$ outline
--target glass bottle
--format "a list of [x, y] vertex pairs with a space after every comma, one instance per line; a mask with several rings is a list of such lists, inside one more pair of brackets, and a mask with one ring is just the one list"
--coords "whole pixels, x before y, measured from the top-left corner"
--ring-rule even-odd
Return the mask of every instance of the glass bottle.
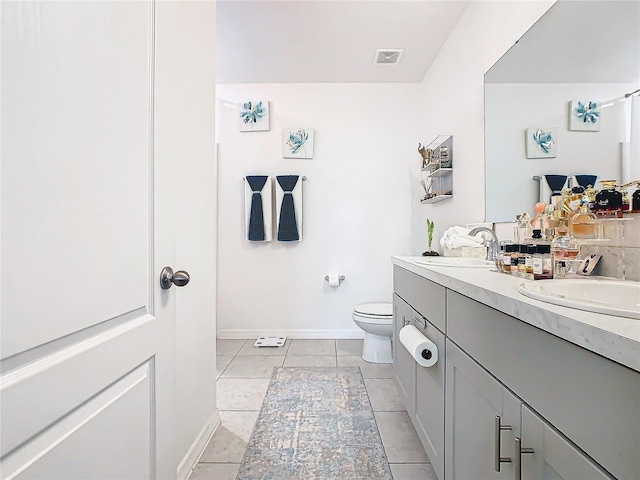
[[636, 189], [632, 196], [632, 210], [635, 212], [640, 212], [640, 182], [637, 186], [636, 184]]
[[524, 278], [528, 280], [534, 280], [534, 269], [533, 264], [534, 256], [537, 251], [536, 245], [531, 244], [527, 246], [527, 255], [525, 258], [525, 274]]
[[520, 248], [523, 246], [519, 244], [514, 244], [514, 251], [511, 257], [511, 263], [510, 274], [513, 276], [519, 276], [519, 266]]
[[583, 204], [580, 208], [580, 211], [573, 216], [571, 220], [571, 232], [574, 238], [590, 239], [597, 238], [597, 217], [592, 213], [588, 211], [587, 206]]
[[630, 209], [630, 201], [629, 197], [628, 192], [625, 187], [625, 189], [622, 189], [622, 209], [623, 213], [628, 212]]
[[603, 189], [595, 195], [595, 201], [594, 210], [606, 216], [621, 216], [622, 212], [622, 194], [615, 189], [615, 180], [602, 180], [601, 182]]
[[551, 254], [553, 255], [554, 261], [558, 259], [565, 259], [567, 260], [574, 259], [578, 256], [579, 252], [579, 245], [575, 239], [569, 236], [562, 236], [560, 237], [556, 237], [551, 243]]
[[553, 278], [553, 258], [550, 252], [550, 244], [538, 244], [536, 247], [536, 252], [533, 259], [533, 276], [534, 280], [547, 279]]
[[518, 246], [515, 244], [506, 244], [504, 248], [503, 261], [503, 273], [511, 274], [511, 270], [513, 261], [515, 258], [515, 264], [517, 267], [517, 256]]
[[531, 219], [527, 212], [516, 216], [518, 224], [514, 229], [513, 240], [516, 244], [520, 244], [523, 240], [529, 236], [530, 223]]
[[526, 261], [528, 254], [528, 244], [522, 244], [519, 246], [518, 265], [518, 271], [517, 276], [522, 278], [526, 278]]

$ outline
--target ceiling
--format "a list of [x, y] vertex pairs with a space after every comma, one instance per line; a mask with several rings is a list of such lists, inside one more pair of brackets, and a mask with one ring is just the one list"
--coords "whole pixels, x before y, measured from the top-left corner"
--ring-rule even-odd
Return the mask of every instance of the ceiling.
[[[469, 1], [401, 0], [292, 0], [282, 1], [260, 0], [217, 0], [217, 83], [335, 83], [420, 82], [465, 9]], [[400, 62], [395, 65], [373, 65], [376, 49], [404, 49]]]
[[485, 81], [492, 83], [634, 83], [640, 82], [640, 1], [571, 1], [565, 0], [556, 2], [549, 10], [486, 74]]

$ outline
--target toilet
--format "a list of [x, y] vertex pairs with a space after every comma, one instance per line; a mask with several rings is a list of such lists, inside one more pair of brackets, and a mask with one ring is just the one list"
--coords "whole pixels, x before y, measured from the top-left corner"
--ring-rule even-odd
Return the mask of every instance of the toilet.
[[393, 334], [393, 305], [390, 303], [371, 303], [356, 306], [353, 312], [352, 317], [355, 323], [365, 332], [364, 339], [362, 356], [363, 360], [372, 363], [392, 363], [391, 339]]

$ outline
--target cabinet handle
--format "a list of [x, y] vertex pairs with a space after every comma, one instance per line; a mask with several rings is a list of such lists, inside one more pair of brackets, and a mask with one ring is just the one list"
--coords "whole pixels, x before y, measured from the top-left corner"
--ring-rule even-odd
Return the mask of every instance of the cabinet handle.
[[515, 447], [514, 455], [515, 457], [514, 466], [515, 476], [515, 480], [522, 480], [521, 469], [521, 454], [534, 454], [534, 448], [521, 447], [521, 438], [515, 437], [514, 441]]
[[495, 430], [494, 434], [495, 438], [495, 471], [500, 473], [501, 467], [501, 463], [511, 463], [511, 457], [501, 457], [501, 431], [506, 430], [512, 430], [512, 426], [504, 424], [506, 425], [501, 424], [501, 417], [496, 414], [495, 421]]

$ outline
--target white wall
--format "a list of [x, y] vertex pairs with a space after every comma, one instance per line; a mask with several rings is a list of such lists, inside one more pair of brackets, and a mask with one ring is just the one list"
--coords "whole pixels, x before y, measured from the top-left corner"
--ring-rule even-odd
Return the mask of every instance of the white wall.
[[[624, 101], [606, 102], [620, 97], [635, 86], [631, 84], [608, 84], [589, 83], [585, 84], [486, 84], [485, 126], [488, 138], [485, 148], [488, 161], [486, 170], [488, 195], [487, 218], [496, 221], [513, 221], [517, 213], [528, 212], [533, 215], [533, 207], [539, 200], [539, 183], [531, 179], [533, 175], [552, 174], [595, 174], [600, 179], [621, 179], [621, 143], [628, 140], [629, 130]], [[557, 127], [557, 156], [553, 158], [527, 159], [526, 155], [524, 131], [530, 127]], [[600, 130], [596, 132], [572, 131], [568, 129], [569, 101], [574, 99], [597, 100], [600, 106]]]
[[[425, 112], [421, 122], [420, 141], [428, 143], [439, 134], [452, 134], [453, 138], [453, 198], [435, 204], [423, 205], [416, 201], [412, 201], [412, 252], [416, 254], [424, 250], [426, 234], [425, 218], [429, 218], [435, 222], [434, 249], [444, 230], [453, 225], [483, 221], [485, 216], [484, 201], [484, 134], [483, 127], [484, 105], [484, 74], [552, 4], [554, 0], [534, 1], [472, 1], [422, 81], [420, 98]], [[419, 172], [415, 169], [412, 191], [412, 198], [420, 195]]]
[[[390, 302], [392, 289], [391, 255], [409, 255], [411, 204], [417, 200], [410, 192], [411, 171], [420, 167], [417, 151], [421, 121], [418, 84], [296, 84], [224, 85], [217, 85], [217, 138], [219, 143], [218, 236], [218, 338], [253, 337], [263, 334], [285, 334], [295, 337], [359, 337], [361, 333], [350, 317], [353, 307], [362, 302]], [[251, 243], [247, 241], [244, 224], [244, 176], [251, 174], [304, 174], [308, 179], [303, 185], [304, 232], [302, 242]], [[312, 160], [283, 159], [281, 155], [281, 129], [293, 126], [315, 128], [315, 156]], [[270, 132], [239, 132], [236, 104], [247, 99], [270, 100]], [[332, 272], [344, 274], [347, 278], [339, 288], [330, 288], [323, 277]]]

